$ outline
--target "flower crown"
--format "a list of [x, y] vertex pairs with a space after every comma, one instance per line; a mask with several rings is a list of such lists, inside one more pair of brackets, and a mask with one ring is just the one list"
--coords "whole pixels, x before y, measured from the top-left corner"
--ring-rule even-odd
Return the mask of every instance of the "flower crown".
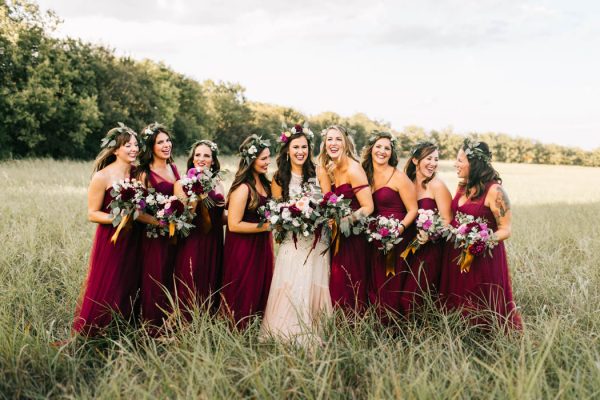
[[392, 145], [392, 148], [396, 148], [397, 144], [397, 137], [395, 137], [392, 133], [385, 131], [373, 131], [372, 135], [368, 138], [368, 143], [369, 145], [373, 145], [376, 141], [382, 138], [384, 138], [389, 139]]
[[155, 134], [160, 130], [166, 130], [165, 126], [157, 122], [154, 122], [149, 125], [141, 132], [141, 136], [142, 142], [140, 145], [140, 150], [145, 151], [146, 146], [147, 142], [151, 136]]
[[308, 123], [305, 123], [304, 126], [297, 124], [293, 126], [289, 131], [284, 123], [283, 126], [283, 131], [279, 138], [279, 142], [283, 145], [287, 144], [291, 140], [292, 136], [300, 134], [304, 134], [310, 142], [314, 139], [314, 133], [310, 129]]
[[251, 140], [240, 152], [239, 154], [245, 161], [249, 166], [253, 160], [257, 158], [258, 154], [265, 148], [270, 147], [270, 140], [263, 140], [262, 137], [255, 134], [250, 136]]
[[125, 125], [121, 122], [118, 122], [118, 127], [113, 128], [107, 132], [106, 136], [101, 139], [100, 148], [110, 148], [116, 146], [117, 142], [116, 141], [116, 137], [120, 134], [127, 133], [136, 137], [137, 139], [137, 133], [130, 128]]
[[341, 130], [338, 128], [342, 128], [345, 132], [348, 137], [352, 136], [352, 137], [356, 135], [356, 130], [354, 129], [344, 127], [340, 125], [330, 125], [321, 131], [321, 137], [325, 138], [326, 134], [331, 129]]
[[492, 157], [492, 155], [487, 153], [479, 147], [480, 143], [479, 141], [474, 140], [470, 138], [465, 138], [463, 143], [463, 147], [466, 155], [469, 160], [476, 158], [484, 162], [490, 164]]
[[194, 144], [194, 147], [196, 147], [200, 145], [204, 145], [208, 146], [213, 154], [214, 155], [218, 155], [218, 146], [215, 142], [205, 139], [199, 141]]
[[438, 145], [436, 141], [429, 139], [423, 139], [425, 140], [421, 140], [417, 141], [410, 151], [411, 157], [415, 157], [418, 151], [424, 148], [424, 147], [428, 147], [432, 146], [438, 148]]

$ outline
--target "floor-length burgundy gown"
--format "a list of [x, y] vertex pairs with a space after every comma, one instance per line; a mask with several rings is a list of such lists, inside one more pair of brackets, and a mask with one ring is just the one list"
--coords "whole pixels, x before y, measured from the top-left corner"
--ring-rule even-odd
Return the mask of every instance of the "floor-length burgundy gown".
[[[251, 316], [263, 314], [266, 307], [274, 266], [274, 258], [271, 232], [249, 233], [236, 233], [227, 229], [225, 239], [223, 269], [222, 310], [235, 321], [237, 327], [243, 329], [248, 325]], [[252, 223], [259, 223], [259, 216], [256, 209], [248, 209], [249, 198], [241, 221]], [[260, 195], [259, 207], [266, 204], [268, 198]]]
[[[95, 336], [112, 321], [113, 313], [119, 313], [125, 318], [131, 318], [140, 282], [140, 273], [137, 255], [140, 231], [134, 227], [121, 230], [116, 243], [111, 243], [111, 238], [117, 229], [110, 224], [99, 224], [96, 230], [89, 261], [89, 272], [81, 290], [82, 294], [77, 305], [76, 314], [73, 324], [73, 331], [88, 336]], [[108, 188], [105, 192], [103, 203], [101, 210], [110, 214], [109, 204], [113, 199], [110, 193], [112, 188]]]
[[[176, 251], [176, 239], [163, 236], [156, 238], [148, 238], [145, 233], [141, 236], [140, 257], [142, 273], [141, 292], [141, 313], [143, 320], [156, 327], [161, 325], [171, 308], [168, 294], [173, 288], [173, 274]], [[148, 179], [151, 187], [164, 195], [172, 196], [175, 185], [151, 170]], [[181, 178], [174, 164], [169, 164], [177, 180]]]
[[212, 193], [210, 197], [217, 201], [217, 205], [208, 209], [208, 214], [210, 218], [210, 224], [203, 220], [199, 203], [196, 208], [196, 214], [192, 222], [195, 226], [187, 237], [180, 240], [175, 263], [175, 277], [176, 291], [180, 309], [185, 316], [189, 317], [189, 312], [192, 307], [197, 306], [210, 311], [214, 311], [218, 305], [218, 296], [217, 291], [221, 288], [222, 278], [224, 237], [222, 219], [224, 206], [218, 204], [223, 201], [223, 196]]
[[[444, 247], [443, 266], [441, 272], [439, 293], [442, 304], [447, 310], [460, 310], [474, 324], [488, 326], [496, 321], [510, 328], [521, 329], [521, 319], [514, 302], [509, 271], [504, 243], [502, 241], [492, 252], [492, 258], [488, 254], [476, 256], [468, 273], [461, 273], [456, 260], [460, 253], [460, 249], [455, 249], [449, 241]], [[486, 185], [484, 193], [478, 199], [468, 199], [463, 205], [459, 205], [459, 200], [464, 193], [464, 189], [460, 187], [452, 201], [452, 210], [454, 215], [458, 212], [484, 218], [488, 221], [489, 228], [495, 231], [497, 227], [496, 221], [490, 208], [484, 204], [489, 189], [495, 182], [491, 182]]]
[[[405, 262], [406, 268], [404, 274], [400, 300], [400, 306], [404, 315], [407, 316], [414, 311], [423, 306], [426, 297], [430, 297], [435, 299], [440, 277], [444, 239], [440, 239], [435, 242], [430, 241], [420, 247], [415, 253], [408, 256]], [[426, 197], [422, 199], [418, 200], [418, 208], [426, 210], [437, 210], [437, 205], [434, 199]]]
[[[331, 253], [331, 272], [329, 285], [332, 303], [334, 307], [339, 306], [345, 311], [359, 311], [363, 310], [367, 303], [367, 280], [368, 242], [363, 234], [347, 237], [341, 236], [338, 253], [333, 247]], [[351, 199], [351, 208], [357, 211], [360, 207], [359, 202], [355, 195], [359, 190], [368, 190], [368, 185], [359, 186], [354, 189], [349, 182], [332, 188], [336, 195], [343, 195], [345, 199]]]

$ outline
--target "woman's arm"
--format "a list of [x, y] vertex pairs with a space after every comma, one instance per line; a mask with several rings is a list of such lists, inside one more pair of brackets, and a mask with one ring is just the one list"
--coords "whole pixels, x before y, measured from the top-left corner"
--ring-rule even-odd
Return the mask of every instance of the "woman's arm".
[[431, 187], [438, 211], [445, 225], [449, 225], [453, 219], [451, 208], [452, 197], [447, 187], [443, 181], [438, 178], [436, 178], [430, 182]]
[[112, 224], [113, 217], [108, 213], [101, 211], [102, 206], [106, 189], [109, 183], [102, 175], [101, 173], [96, 172], [92, 178], [88, 190], [88, 221], [101, 224]]
[[317, 171], [316, 171], [318, 182], [319, 180], [319, 185], [323, 194], [330, 192], [332, 191], [331, 181], [328, 175], [325, 170], [325, 169], [320, 166], [317, 166]]
[[241, 185], [230, 194], [227, 220], [229, 229], [231, 232], [242, 233], [257, 233], [264, 232], [269, 230], [269, 223], [264, 223], [260, 228], [258, 223], [251, 223], [242, 221], [247, 201], [250, 194], [247, 185]]
[[283, 197], [282, 191], [282, 187], [278, 184], [274, 178], [273, 178], [271, 182], [271, 195], [273, 199], [277, 200], [281, 200]]
[[490, 188], [485, 202], [489, 204], [489, 207], [494, 215], [498, 227], [495, 233], [497, 239], [500, 241], [508, 239], [511, 235], [511, 231], [512, 215], [510, 201], [503, 187], [499, 184], [495, 184]]
[[352, 162], [348, 169], [348, 175], [350, 183], [353, 188], [367, 185], [362, 189], [358, 190], [355, 195], [361, 207], [353, 214], [355, 221], [357, 218], [369, 216], [374, 210], [374, 205], [371, 191], [369, 189], [369, 183], [365, 172], [358, 162]]
[[409, 225], [413, 223], [418, 213], [417, 194], [413, 183], [404, 172], [397, 171], [399, 172], [394, 175], [394, 186], [396, 186], [400, 197], [407, 211], [407, 213], [401, 222], [404, 227], [403, 233]]

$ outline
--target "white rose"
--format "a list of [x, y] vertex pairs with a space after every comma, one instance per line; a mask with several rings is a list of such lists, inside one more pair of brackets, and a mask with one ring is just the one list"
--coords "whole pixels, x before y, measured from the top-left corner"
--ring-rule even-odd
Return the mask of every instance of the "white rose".
[[257, 152], [257, 148], [253, 145], [248, 149], [248, 153], [251, 154], [251, 155], [256, 153]]
[[279, 216], [277, 215], [275, 215], [270, 218], [271, 225], [272, 224], [276, 224], [279, 220]]

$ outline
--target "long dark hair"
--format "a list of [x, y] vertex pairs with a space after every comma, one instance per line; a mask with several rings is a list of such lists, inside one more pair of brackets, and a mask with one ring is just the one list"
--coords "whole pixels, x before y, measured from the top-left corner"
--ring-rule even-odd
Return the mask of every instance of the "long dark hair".
[[194, 157], [195, 151], [198, 146], [203, 145], [207, 146], [211, 150], [212, 160], [212, 164], [210, 170], [213, 173], [218, 173], [220, 170], [220, 163], [218, 157], [218, 149], [217, 145], [213, 142], [209, 140], [199, 140], [192, 144], [191, 148], [187, 162], [187, 171], [194, 167]]
[[[231, 193], [240, 186], [244, 184], [248, 184], [250, 189], [250, 200], [247, 209], [254, 210], [260, 205], [260, 198], [257, 190], [253, 173], [253, 168], [254, 164], [264, 150], [269, 147], [259, 145], [262, 141], [255, 135], [251, 135], [243, 141], [239, 148], [239, 153], [243, 154], [253, 145], [257, 147], [256, 157], [252, 159], [242, 155], [239, 162], [238, 169], [236, 173], [232, 184], [227, 196], [227, 201], [228, 203]], [[267, 193], [267, 197], [271, 197], [271, 183], [268, 179], [265, 174], [259, 174], [259, 178], [264, 188]]]
[[391, 156], [387, 163], [393, 167], [396, 168], [399, 162], [395, 143], [396, 139], [391, 133], [376, 131], [369, 137], [367, 146], [364, 147], [362, 153], [362, 166], [366, 173], [369, 185], [373, 186], [374, 180], [374, 171], [372, 155], [372, 151], [375, 144], [379, 139], [389, 139], [392, 149]]
[[102, 141], [101, 145], [102, 149], [96, 157], [93, 166], [93, 173], [94, 173], [104, 168], [115, 161], [116, 159], [115, 151], [130, 141], [132, 136], [137, 136], [133, 130], [123, 125], [118, 127], [113, 128], [108, 131]]
[[[463, 151], [467, 154], [467, 158], [469, 162], [469, 175], [466, 182], [461, 182], [461, 186], [465, 187], [465, 192], [468, 198], [475, 199], [484, 194], [486, 186], [489, 182], [494, 182], [501, 183], [502, 181], [498, 172], [491, 165], [492, 154], [487, 143], [483, 142], [474, 142], [467, 138], [464, 142], [462, 146]], [[472, 188], [476, 188], [473, 194], [469, 195]]]
[[[145, 176], [144, 183], [147, 187], [149, 182], [149, 177], [151, 173], [150, 166], [154, 160], [154, 155], [153, 150], [158, 134], [163, 133], [167, 135], [172, 141], [172, 135], [167, 131], [165, 127], [157, 123], [153, 123], [144, 128], [141, 133], [141, 150], [139, 156], [139, 166], [136, 170], [136, 178], [138, 179], [143, 173]], [[167, 161], [167, 165], [174, 162], [172, 154]]]
[[289, 149], [290, 145], [293, 141], [302, 137], [306, 138], [308, 145], [308, 151], [307, 158], [302, 167], [302, 184], [306, 183], [310, 179], [316, 177], [316, 168], [312, 156], [312, 143], [308, 136], [301, 131], [298, 133], [294, 134], [288, 138], [287, 142], [283, 143], [279, 150], [276, 162], [278, 168], [273, 178], [275, 181], [282, 189], [283, 200], [289, 200], [289, 186], [291, 179], [291, 161], [289, 157]]
[[[411, 154], [407, 161], [405, 165], [404, 170], [408, 177], [411, 181], [415, 182], [416, 176], [417, 165], [424, 159], [434, 152], [439, 151], [438, 147], [434, 142], [428, 141], [419, 141], [411, 151]], [[436, 173], [435, 171], [431, 177], [426, 178], [422, 183], [422, 188], [426, 189], [427, 184], [435, 177]], [[416, 166], [414, 162], [413, 164], [413, 159], [417, 161]]]

